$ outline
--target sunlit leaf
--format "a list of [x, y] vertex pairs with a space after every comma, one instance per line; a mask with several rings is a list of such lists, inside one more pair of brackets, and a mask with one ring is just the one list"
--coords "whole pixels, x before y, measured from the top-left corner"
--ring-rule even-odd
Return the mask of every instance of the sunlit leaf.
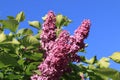
[[109, 62], [109, 58], [107, 58], [103, 57], [103, 58], [99, 60], [97, 64], [98, 64], [100, 68], [108, 68], [110, 64]]
[[20, 44], [20, 43], [17, 39], [13, 38], [12, 43], [13, 44]]
[[95, 66], [90, 64], [89, 63], [88, 68], [93, 70], [94, 68], [95, 70]]
[[34, 32], [30, 29], [26, 28], [25, 29], [24, 28], [20, 29], [17, 33], [17, 34], [28, 35], [32, 35], [33, 33]]
[[102, 69], [98, 69], [94, 70], [96, 74], [107, 79], [108, 80], [109, 79], [116, 80], [120, 80], [120, 72], [119, 72], [116, 70], [109, 68], [100, 68]]
[[96, 56], [95, 56], [89, 60], [90, 65], [91, 64], [94, 64], [95, 63], [97, 59], [96, 60]]
[[17, 28], [18, 30], [18, 25], [19, 25], [18, 21], [12, 19], [10, 20], [0, 20], [0, 22], [3, 26], [3, 28], [9, 29], [13, 32], [16, 32]]
[[1, 44], [5, 44], [3, 45], [7, 44], [5, 45], [12, 44], [20, 44], [20, 43], [17, 39], [13, 38], [12, 41], [7, 41], [0, 43]]
[[67, 18], [67, 17], [60, 14], [59, 13], [56, 17], [56, 24], [59, 29], [63, 26], [67, 26], [70, 22], [71, 24], [71, 20]]
[[118, 63], [120, 63], [120, 52], [116, 52], [114, 53], [109, 57], [112, 59], [112, 60]]
[[0, 42], [4, 41], [5, 39], [6, 41], [6, 35], [4, 33], [0, 33]]
[[59, 14], [56, 16], [56, 22], [57, 26], [62, 26], [62, 24], [64, 21], [63, 22], [64, 18], [63, 15]]
[[94, 57], [89, 60], [85, 59], [87, 60], [83, 61], [89, 64], [94, 64], [97, 60], [95, 55]]
[[31, 36], [24, 36], [22, 40], [21, 41], [22, 44], [27, 47], [34, 45], [39, 45], [40, 43], [39, 42], [34, 36], [30, 35]]
[[18, 22], [24, 21], [25, 17], [24, 12], [21, 12], [17, 14], [16, 19]]
[[40, 29], [41, 27], [41, 25], [39, 21], [29, 21], [29, 23], [28, 21], [29, 25], [35, 28]]

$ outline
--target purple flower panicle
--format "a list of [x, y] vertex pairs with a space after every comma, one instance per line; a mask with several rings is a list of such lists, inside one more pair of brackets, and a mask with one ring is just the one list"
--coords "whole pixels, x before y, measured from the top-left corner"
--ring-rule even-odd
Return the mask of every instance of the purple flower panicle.
[[47, 51], [48, 49], [48, 45], [49, 47], [48, 43], [51, 41], [54, 41], [56, 38], [56, 30], [55, 32], [56, 28], [56, 24], [55, 26], [56, 21], [55, 14], [51, 11], [49, 11], [45, 20], [45, 21], [42, 26], [43, 26], [42, 29], [42, 34], [40, 36], [42, 47], [44, 49]]
[[74, 61], [79, 62], [80, 62], [80, 57], [76, 54], [80, 49], [84, 48], [84, 39], [87, 38], [89, 32], [90, 26], [90, 21], [88, 20], [84, 20], [79, 28], [75, 30], [77, 31], [75, 31], [73, 36], [70, 36], [68, 32], [64, 30], [62, 30], [57, 39], [56, 36], [56, 30], [55, 21], [56, 23], [55, 15], [52, 11], [48, 12], [47, 17], [44, 23], [43, 24], [43, 31], [40, 37], [41, 39], [42, 48], [47, 52], [44, 54], [47, 54], [44, 60], [38, 67], [39, 71], [40, 69], [41, 75], [36, 75], [36, 74], [31, 77], [31, 80], [59, 80], [59, 79], [63, 74], [63, 73], [72, 71], [71, 70], [70, 66], [69, 68], [69, 63]]

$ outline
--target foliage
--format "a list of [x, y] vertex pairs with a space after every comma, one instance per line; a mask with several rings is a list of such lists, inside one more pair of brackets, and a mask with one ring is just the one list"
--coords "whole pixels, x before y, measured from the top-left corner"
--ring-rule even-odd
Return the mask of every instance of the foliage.
[[[6, 20], [0, 20], [0, 80], [29, 80], [31, 75], [36, 74], [41, 74], [37, 69], [38, 65], [44, 60], [43, 58], [43, 54], [45, 51], [41, 48], [40, 39], [39, 35], [40, 36], [42, 30], [41, 27], [41, 23], [40, 25], [39, 21], [30, 21], [28, 22], [30, 26], [36, 28], [37, 30], [37, 34], [34, 35], [34, 31], [29, 28], [25, 28], [19, 29], [18, 28], [21, 22], [25, 20], [25, 16], [24, 12], [21, 12], [17, 14], [16, 17], [10, 16], [8, 16]], [[120, 57], [119, 59], [120, 53], [120, 52], [116, 52], [111, 55], [112, 56], [106, 57], [104, 57], [99, 60], [98, 61], [97, 56], [95, 56], [89, 60], [84, 56], [80, 56], [81, 60], [81, 62], [77, 64], [70, 63], [71, 71], [70, 73], [64, 73], [64, 75], [59, 79], [64, 80], [82, 80], [86, 79], [95, 80], [110, 80], [108, 79], [116, 80], [120, 80], [120, 72], [116, 70], [109, 68], [110, 62], [109, 64], [109, 60], [112, 60], [118, 63], [120, 63]], [[56, 17], [57, 34], [58, 36], [60, 32], [62, 27], [67, 26], [70, 22], [71, 24], [71, 20], [67, 18], [67, 17], [60, 14], [59, 13]], [[7, 29], [11, 31], [8, 33], [5, 32], [6, 28]], [[85, 49], [81, 49], [80, 52], [85, 52]], [[45, 20], [45, 17], [43, 17], [43, 20]]]
[[[20, 22], [24, 21], [25, 17], [24, 13], [22, 12], [20, 12], [16, 17], [10, 16], [9, 16], [7, 20], [0, 20], [1, 25], [0, 28], [0, 60], [0, 79], [11, 80], [15, 79], [20, 80], [25, 80], [29, 79], [30, 75], [32, 75], [40, 62], [42, 61], [42, 50], [40, 50], [40, 46], [39, 39], [34, 36], [36, 35], [33, 35], [33, 31], [31, 29], [27, 28], [23, 28], [19, 30], [18, 31], [18, 26], [20, 23]], [[5, 29], [9, 29], [10, 31], [10, 33], [5, 34]], [[32, 24], [36, 26], [36, 27], [39, 27], [35, 25], [37, 24], [36, 23]]]

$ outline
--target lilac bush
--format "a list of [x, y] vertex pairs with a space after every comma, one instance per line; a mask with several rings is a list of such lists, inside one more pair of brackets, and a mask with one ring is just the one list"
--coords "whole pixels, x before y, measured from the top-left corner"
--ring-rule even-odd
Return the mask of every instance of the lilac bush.
[[[87, 38], [89, 32], [90, 26], [90, 21], [88, 20], [83, 20], [82, 24], [75, 30], [74, 35], [71, 36], [68, 31], [62, 30], [62, 26], [67, 26], [71, 21], [71, 20], [61, 14], [55, 15], [51, 10], [43, 19], [44, 21], [42, 29], [41, 28], [40, 29], [41, 25], [38, 21], [29, 21], [29, 25], [37, 29], [37, 34], [32, 33], [34, 32], [34, 31], [28, 27], [24, 28], [21, 29], [19, 25], [23, 20], [24, 22], [25, 18], [24, 12], [20, 12], [15, 16], [9, 16], [8, 15], [6, 19], [0, 19], [0, 80], [30, 80], [31, 77], [31, 80], [111, 80], [120, 80], [120, 71], [114, 69], [109, 66], [111, 62], [109, 61], [112, 60], [117, 63], [120, 63], [120, 52], [118, 51], [107, 57], [104, 57], [98, 60], [96, 55], [91, 58], [92, 59], [88, 59], [84, 56], [79, 56], [78, 57], [77, 52], [82, 52], [86, 46], [83, 39]], [[75, 64], [72, 62], [80, 62], [80, 64]], [[10, 31], [11, 32], [5, 33], [6, 29]], [[38, 70], [35, 69], [38, 67]], [[32, 76], [30, 75], [35, 74]]]
[[45, 51], [44, 56], [44, 60], [38, 67], [38, 69], [41, 73], [41, 75], [35, 74], [32, 77], [31, 75], [31, 80], [59, 80], [59, 79], [63, 74], [71, 71], [71, 69], [69, 65], [69, 63], [74, 62], [80, 62], [80, 55], [79, 57], [76, 53], [80, 50], [85, 47], [84, 39], [87, 38], [89, 32], [90, 26], [90, 21], [88, 20], [84, 20], [81, 25], [81, 26], [77, 27], [79, 28], [75, 30], [74, 35], [70, 36], [70, 35], [67, 31], [63, 30], [62, 29], [58, 37], [56, 35], [57, 28], [55, 24], [56, 22], [56, 17], [54, 13], [54, 12], [51, 11], [49, 12], [48, 13], [44, 23], [43, 24], [42, 32], [40, 36], [42, 47]]

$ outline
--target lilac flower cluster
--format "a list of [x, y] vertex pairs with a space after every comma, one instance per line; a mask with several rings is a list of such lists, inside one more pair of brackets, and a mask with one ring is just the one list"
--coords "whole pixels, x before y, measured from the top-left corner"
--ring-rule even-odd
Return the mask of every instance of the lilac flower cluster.
[[76, 29], [73, 36], [70, 36], [69, 42], [71, 46], [69, 53], [73, 53], [71, 54], [72, 58], [71, 56], [72, 61], [80, 62], [78, 61], [80, 61], [80, 57], [75, 53], [77, 52], [81, 49], [85, 47], [84, 39], [87, 38], [90, 28], [90, 20], [84, 20], [80, 26], [79, 25], [78, 29]]
[[44, 57], [46, 57], [48, 53], [48, 52], [50, 49], [49, 48], [49, 44], [53, 41], [55, 41], [56, 37], [56, 27], [55, 22], [56, 24], [56, 18], [55, 14], [51, 11], [47, 14], [45, 22], [43, 23], [42, 34], [40, 35], [41, 41], [40, 41], [42, 45], [42, 48], [47, 51], [46, 52], [44, 55]]
[[56, 21], [54, 13], [51, 10], [49, 13], [48, 11], [47, 17], [43, 25], [43, 31], [40, 37], [41, 39], [42, 48], [46, 50], [46, 54], [47, 54], [44, 60], [38, 67], [39, 71], [40, 69], [41, 75], [36, 75], [36, 74], [31, 77], [31, 80], [59, 80], [60, 76], [64, 73], [66, 72], [70, 72], [71, 71], [69, 65], [69, 63], [74, 61], [78, 62], [80, 61], [80, 57], [76, 54], [77, 51], [83, 48], [84, 48], [84, 39], [87, 38], [90, 26], [90, 22], [89, 20], [85, 20], [83, 21], [81, 26], [79, 27], [78, 28], [75, 32], [73, 36], [70, 36], [68, 32], [64, 30], [62, 30], [57, 39], [56, 36], [56, 32], [55, 34], [56, 28], [55, 23]]

